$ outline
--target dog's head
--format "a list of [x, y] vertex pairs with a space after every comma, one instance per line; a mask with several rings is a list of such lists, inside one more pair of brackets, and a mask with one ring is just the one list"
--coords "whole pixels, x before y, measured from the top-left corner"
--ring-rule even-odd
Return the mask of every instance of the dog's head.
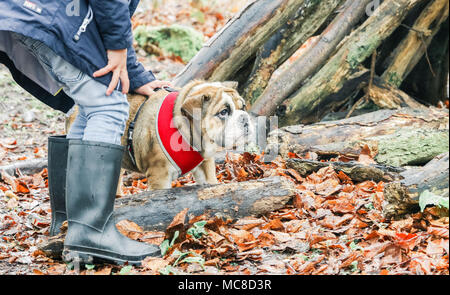
[[178, 102], [180, 105], [181, 115], [190, 120], [196, 130], [197, 134], [201, 134], [202, 151], [211, 151], [219, 146], [229, 149], [237, 147], [242, 147], [247, 143], [253, 132], [253, 126], [249, 115], [245, 110], [246, 105], [244, 100], [237, 91], [237, 83], [233, 82], [210, 82], [194, 81], [187, 85], [181, 90]]

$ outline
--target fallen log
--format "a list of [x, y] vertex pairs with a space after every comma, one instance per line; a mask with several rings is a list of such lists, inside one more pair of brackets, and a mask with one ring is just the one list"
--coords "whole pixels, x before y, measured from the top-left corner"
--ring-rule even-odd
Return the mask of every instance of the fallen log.
[[174, 80], [174, 84], [181, 87], [193, 80], [197, 79], [219, 81], [224, 81], [235, 75], [268, 39], [286, 23], [290, 20], [303, 4], [305, 0], [261, 0], [250, 3], [242, 12], [237, 15], [220, 31], [214, 36], [209, 41]]
[[346, 81], [358, 68], [380, 45], [384, 40], [390, 36], [401, 23], [411, 9], [421, 2], [421, 0], [387, 0], [380, 5], [373, 15], [372, 15], [340, 45], [338, 50], [318, 72], [295, 94], [289, 100], [289, 104], [285, 116], [281, 118], [280, 125], [284, 126], [302, 123], [310, 123], [319, 121], [329, 111], [342, 106], [344, 102], [340, 101], [332, 101], [328, 99], [330, 95], [339, 91], [343, 86]]
[[318, 123], [306, 126], [302, 125], [288, 126], [271, 132], [267, 140], [266, 155], [274, 155], [279, 154], [287, 158], [290, 152], [296, 153], [300, 155], [310, 151], [315, 152], [322, 158], [328, 158], [341, 155], [347, 155], [357, 158], [362, 148], [367, 145], [376, 156], [375, 159], [379, 164], [393, 166], [418, 165], [425, 164], [436, 156], [448, 150], [449, 146], [449, 139], [448, 130], [449, 118], [448, 111], [435, 108], [425, 108], [419, 109], [403, 108], [396, 110], [382, 110], [342, 120]]
[[231, 219], [254, 215], [259, 215], [282, 208], [291, 198], [295, 193], [295, 186], [287, 179], [280, 177], [274, 177], [254, 181], [224, 184], [212, 186], [196, 186], [177, 188], [169, 190], [149, 191], [116, 200], [115, 213], [117, 220], [126, 219], [131, 220], [147, 230], [164, 230], [170, 223], [175, 215], [185, 208], [189, 208], [188, 214], [195, 215], [200, 215], [205, 213]]
[[350, 177], [355, 183], [371, 180], [376, 182], [383, 181], [388, 182], [399, 179], [399, 173], [405, 170], [401, 168], [379, 165], [367, 165], [356, 162], [324, 162], [301, 159], [288, 159], [286, 162], [287, 167], [296, 170], [302, 177], [306, 177], [311, 174], [318, 171], [323, 168], [328, 167], [332, 167], [335, 171], [344, 173]]
[[389, 218], [400, 217], [407, 213], [417, 212], [419, 209], [419, 201], [422, 194], [429, 192], [437, 196], [449, 198], [449, 152], [438, 156], [423, 167], [417, 167], [406, 170], [399, 175], [404, 179], [386, 184], [384, 191], [384, 196], [387, 203], [383, 209], [384, 215]]
[[[176, 215], [188, 207], [188, 216], [198, 216], [205, 213], [225, 219], [236, 219], [252, 215], [257, 216], [283, 208], [295, 194], [295, 184], [284, 177], [271, 177], [258, 180], [245, 182], [202, 186], [190, 186], [165, 190], [149, 191], [139, 194], [116, 199], [114, 215], [115, 221], [129, 220], [137, 224], [147, 231], [154, 230], [164, 231]], [[51, 257], [61, 257], [64, 235], [48, 239], [46, 243], [41, 244], [39, 248]]]
[[47, 158], [42, 158], [40, 159], [36, 159], [21, 161], [14, 163], [8, 165], [0, 166], [0, 172], [4, 171], [10, 175], [14, 175], [18, 176], [16, 171], [18, 170], [23, 174], [31, 175], [40, 172], [45, 168], [47, 168], [48, 164], [48, 162]]

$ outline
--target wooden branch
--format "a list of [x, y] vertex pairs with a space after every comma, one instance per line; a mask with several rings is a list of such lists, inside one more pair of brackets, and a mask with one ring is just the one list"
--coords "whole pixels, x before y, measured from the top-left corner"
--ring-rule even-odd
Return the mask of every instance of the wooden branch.
[[389, 218], [394, 217], [400, 217], [407, 213], [417, 212], [419, 208], [419, 198], [421, 194], [427, 191], [440, 196], [449, 198], [449, 154], [447, 153], [440, 155], [423, 167], [409, 169], [401, 173], [402, 180], [386, 184], [384, 191], [385, 200], [387, 203], [383, 210], [384, 215]]
[[326, 112], [333, 108], [333, 104], [342, 102], [329, 101], [328, 97], [332, 94], [338, 92], [343, 86], [348, 77], [357, 69], [359, 65], [369, 57], [373, 52], [401, 23], [411, 9], [422, 0], [386, 0], [382, 4], [368, 20], [349, 36], [340, 47], [336, 54], [322, 67], [320, 71], [316, 74], [291, 98], [285, 117], [280, 120], [280, 124], [283, 126], [299, 123], [307, 123], [316, 122], [322, 118]]
[[297, 171], [301, 176], [305, 177], [323, 168], [331, 166], [334, 170], [338, 172], [342, 171], [347, 175], [355, 182], [361, 182], [371, 180], [376, 182], [383, 181], [389, 182], [399, 178], [398, 172], [399, 173], [405, 169], [381, 165], [366, 165], [356, 162], [324, 162], [300, 159], [288, 159], [286, 162], [288, 168], [291, 168]]
[[263, 93], [276, 69], [289, 58], [293, 54], [328, 20], [342, 0], [327, 0], [325, 1], [307, 2], [297, 11], [296, 15], [277, 32], [258, 50], [256, 59], [253, 70], [248, 81], [243, 88], [243, 96], [250, 105]]
[[241, 13], [236, 16], [219, 32], [209, 41], [174, 80], [175, 85], [182, 86], [193, 80], [198, 79], [218, 81], [224, 81], [234, 76], [240, 69], [246, 65], [246, 61], [276, 32], [294, 15], [303, 4], [305, 0], [262, 0], [258, 1], [254, 1], [245, 8]]
[[257, 100], [250, 109], [255, 115], [266, 116], [274, 114], [279, 104], [295, 92], [306, 79], [317, 72], [335, 50], [338, 45], [346, 35], [350, 33], [352, 29], [365, 13], [367, 6], [371, 0], [361, 0], [353, 1], [347, 0], [345, 8], [324, 31], [319, 38], [302, 57], [294, 63], [281, 75], [270, 84], [262, 95]]
[[403, 108], [398, 110], [382, 110], [338, 121], [322, 122], [307, 126], [299, 125], [285, 127], [270, 133], [265, 154], [270, 155], [280, 154], [287, 158], [289, 152], [294, 152], [300, 155], [310, 151], [315, 152], [324, 157], [343, 155], [358, 157], [362, 148], [367, 144], [376, 155], [375, 160], [380, 164], [393, 166], [416, 165], [425, 164], [436, 156], [448, 150], [449, 142], [448, 130], [449, 118], [448, 111], [434, 108], [425, 108], [419, 109]]
[[29, 175], [34, 174], [40, 172], [45, 168], [47, 168], [48, 164], [48, 162], [47, 158], [42, 158], [40, 159], [36, 159], [21, 161], [14, 163], [8, 165], [0, 166], [0, 172], [3, 171], [7, 172], [10, 175], [17, 175], [16, 170], [20, 170], [23, 174], [27, 174]]
[[424, 54], [428, 54], [427, 49], [433, 38], [439, 30], [442, 23], [449, 17], [449, 2], [446, 0], [434, 0], [428, 4], [414, 24], [410, 29], [409, 33], [392, 54], [393, 55], [389, 58], [391, 61], [390, 65], [382, 75], [383, 80], [393, 86], [399, 87], [412, 70], [420, 60]]

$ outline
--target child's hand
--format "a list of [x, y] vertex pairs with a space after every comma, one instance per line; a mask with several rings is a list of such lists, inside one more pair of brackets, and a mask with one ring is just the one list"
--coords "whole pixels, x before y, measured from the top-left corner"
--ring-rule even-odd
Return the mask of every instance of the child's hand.
[[162, 88], [167, 86], [169, 87], [173, 87], [173, 85], [171, 82], [165, 81], [156, 80], [146, 84], [139, 88], [134, 91], [137, 93], [143, 95], [149, 96], [154, 93], [154, 89], [158, 88]]
[[108, 62], [107, 66], [97, 71], [92, 75], [95, 77], [100, 77], [112, 72], [113, 76], [110, 84], [106, 92], [106, 95], [111, 95], [114, 90], [117, 86], [120, 80], [122, 87], [122, 93], [128, 93], [130, 84], [128, 76], [127, 65], [127, 49], [120, 50], [107, 50]]

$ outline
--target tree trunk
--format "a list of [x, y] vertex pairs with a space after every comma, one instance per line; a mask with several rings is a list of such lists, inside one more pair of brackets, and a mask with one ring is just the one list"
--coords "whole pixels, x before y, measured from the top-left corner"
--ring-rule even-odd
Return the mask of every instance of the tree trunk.
[[434, 0], [426, 7], [414, 24], [409, 33], [392, 54], [390, 58], [392, 61], [387, 70], [383, 73], [382, 77], [387, 83], [399, 88], [405, 79], [427, 51], [427, 49], [433, 38], [439, 30], [443, 22], [448, 18], [449, 12], [449, 5], [448, 0]]
[[347, 1], [344, 9], [336, 18], [325, 30], [315, 44], [312, 44], [308, 51], [268, 86], [264, 92], [251, 107], [251, 112], [256, 115], [263, 116], [268, 116], [274, 114], [278, 106], [290, 95], [296, 91], [307, 78], [317, 72], [335, 50], [338, 45], [346, 35], [350, 33], [354, 26], [361, 18], [364, 14], [367, 6], [371, 0], [360, 0], [356, 1]]
[[267, 40], [287, 22], [288, 22], [304, 3], [304, 0], [261, 0], [253, 2], [244, 9], [241, 13], [236, 16], [219, 32], [209, 41], [174, 80], [174, 84], [181, 87], [193, 80], [198, 79], [217, 81], [224, 81], [235, 75]]
[[325, 1], [306, 2], [297, 12], [292, 19], [288, 22], [277, 32], [258, 50], [254, 68], [247, 83], [242, 87], [243, 91], [243, 96], [250, 105], [263, 93], [276, 69], [283, 63], [293, 54], [328, 20], [342, 0], [327, 0]]
[[288, 157], [288, 152], [294, 152], [300, 155], [310, 151], [315, 152], [322, 158], [327, 158], [342, 155], [357, 158], [366, 143], [376, 155], [375, 160], [380, 164], [398, 167], [408, 165], [420, 165], [426, 163], [436, 156], [448, 150], [449, 144], [448, 126], [449, 122], [448, 111], [434, 108], [426, 108], [418, 109], [404, 108], [397, 110], [382, 110], [338, 121], [324, 122], [306, 126], [302, 125], [290, 126], [273, 131], [267, 140], [268, 145], [264, 154], [269, 155], [280, 154], [284, 157]]
[[391, 35], [394, 30], [398, 27], [411, 9], [422, 0], [386, 0], [381, 5], [369, 19], [348, 37], [340, 47], [338, 51], [316, 75], [309, 80], [290, 100], [286, 115], [281, 121], [281, 125], [292, 125], [300, 122], [307, 123], [315, 122], [319, 120], [329, 111], [344, 103], [341, 101], [331, 101], [327, 99], [330, 95], [339, 91], [343, 86], [345, 82], [359, 66], [363, 62], [372, 54], [385, 39]]
[[383, 210], [385, 216], [389, 218], [394, 217], [400, 217], [407, 213], [417, 212], [419, 208], [419, 199], [422, 194], [428, 192], [445, 198], [449, 197], [449, 156], [448, 152], [435, 158], [424, 167], [409, 169], [401, 173], [402, 180], [390, 183], [385, 186], [384, 193], [387, 204]]

